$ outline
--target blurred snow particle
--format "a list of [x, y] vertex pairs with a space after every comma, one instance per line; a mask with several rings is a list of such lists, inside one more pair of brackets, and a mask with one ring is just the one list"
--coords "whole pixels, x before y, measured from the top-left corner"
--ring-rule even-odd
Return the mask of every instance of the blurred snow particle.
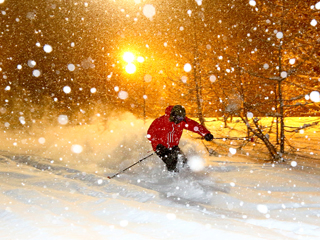
[[92, 93], [96, 93], [96, 88], [91, 88], [90, 91]]
[[117, 93], [119, 91], [119, 87], [117, 85], [115, 88], [114, 86], [114, 89]]
[[127, 220], [124, 220], [120, 221], [120, 226], [123, 227], [127, 227], [128, 225], [128, 221]]
[[176, 215], [173, 213], [169, 213], [166, 215], [169, 220], [175, 220], [176, 219]]
[[94, 61], [91, 57], [89, 57], [87, 58], [83, 60], [82, 59], [81, 66], [83, 69], [95, 68]]
[[9, 128], [10, 124], [10, 123], [7, 122], [4, 124], [6, 128]]
[[289, 62], [291, 65], [295, 64], [296, 60], [297, 59], [293, 58], [289, 60]]
[[21, 70], [22, 69], [22, 65], [18, 64], [17, 67], [17, 69]]
[[11, 87], [10, 86], [6, 86], [5, 91], [7, 91], [11, 90]]
[[75, 47], [75, 43], [73, 42], [69, 45], [71, 45], [71, 47]]
[[148, 18], [151, 20], [152, 20], [152, 19], [155, 14], [156, 13], [155, 8], [154, 6], [150, 4], [146, 4], [143, 8], [143, 14]]
[[127, 73], [132, 74], [135, 72], [136, 72], [136, 66], [132, 63], [128, 63], [128, 65], [126, 65], [125, 69]]
[[249, 5], [254, 7], [255, 5], [256, 7], [256, 1], [254, 0], [249, 0]]
[[229, 148], [229, 152], [234, 155], [235, 153], [236, 155], [237, 150], [234, 148]]
[[205, 167], [205, 160], [198, 156], [194, 156], [190, 157], [187, 163], [190, 168], [192, 171], [197, 172], [203, 170]]
[[33, 12], [28, 12], [26, 16], [27, 19], [31, 20], [35, 20], [36, 18], [36, 14], [33, 10]]
[[282, 39], [283, 37], [283, 33], [281, 32], [277, 32], [276, 36], [278, 39]]
[[67, 67], [69, 71], [74, 71], [75, 69], [75, 65], [73, 64], [68, 64], [68, 66]]
[[59, 124], [64, 125], [66, 125], [68, 122], [68, 116], [66, 115], [59, 115], [58, 120]]
[[318, 2], [315, 4], [315, 7], [318, 11], [320, 8], [320, 2]]
[[147, 100], [145, 99], [147, 99], [147, 95], [143, 95], [143, 99]]
[[147, 73], [144, 77], [144, 81], [147, 82], [151, 82], [152, 78], [152, 76], [148, 74]]
[[79, 154], [80, 153], [84, 150], [83, 149], [81, 145], [75, 144], [76, 145], [72, 145], [71, 148], [72, 152]]
[[290, 163], [292, 167], [296, 167], [297, 166], [297, 162], [295, 161], [291, 161], [291, 163]]
[[43, 48], [43, 50], [47, 53], [51, 53], [53, 49], [51, 48], [53, 47], [47, 44], [45, 44]]
[[192, 68], [191, 64], [188, 63], [184, 65], [184, 70], [185, 72], [189, 72], [193, 69]]
[[31, 67], [32, 68], [36, 66], [36, 62], [33, 60], [28, 60], [28, 63], [27, 63], [29, 67]]
[[183, 76], [182, 75], [181, 80], [183, 83], [187, 83], [187, 79], [189, 79], [185, 76]]
[[0, 109], [0, 113], [2, 114], [6, 113], [6, 108], [2, 107]]
[[0, 4], [4, 3], [4, 0], [0, 0]]
[[317, 20], [313, 19], [313, 21], [312, 19], [310, 23], [312, 26], [316, 26], [317, 24]]
[[320, 95], [318, 91], [313, 91], [310, 93], [310, 97], [311, 101], [316, 102], [320, 102]]
[[104, 180], [100, 179], [96, 182], [100, 185], [104, 182], [102, 181]]
[[230, 186], [235, 187], [235, 183], [233, 181], [232, 183], [231, 181]]
[[268, 207], [267, 206], [262, 204], [258, 204], [257, 206], [257, 210], [261, 213], [266, 214], [268, 211]]
[[32, 71], [34, 72], [32, 73], [34, 77], [39, 77], [41, 74], [40, 70], [36, 69]]
[[46, 140], [45, 139], [44, 137], [40, 137], [38, 140], [38, 141], [40, 144], [44, 144]]
[[120, 91], [118, 95], [119, 98], [124, 100], [125, 99], [129, 98], [128, 97], [128, 93], [125, 91]]
[[269, 66], [266, 62], [263, 66], [264, 69], [268, 69], [269, 67]]
[[69, 86], [65, 86], [63, 89], [63, 91], [67, 94], [69, 94], [71, 92], [71, 88]]
[[200, 6], [202, 5], [202, 0], [196, 0], [196, 1], [199, 7]]
[[19, 118], [20, 123], [23, 125], [26, 123], [25, 118], [21, 116]]
[[280, 72], [282, 73], [280, 74], [282, 78], [286, 78], [287, 76], [287, 72], [286, 71], [282, 71], [284, 72]]
[[212, 83], [216, 81], [216, 76], [215, 75], [211, 75], [209, 78], [209, 79]]
[[247, 118], [253, 118], [253, 113], [251, 112], [247, 112]]
[[310, 100], [310, 96], [309, 95], [305, 95], [305, 99], [308, 100]]

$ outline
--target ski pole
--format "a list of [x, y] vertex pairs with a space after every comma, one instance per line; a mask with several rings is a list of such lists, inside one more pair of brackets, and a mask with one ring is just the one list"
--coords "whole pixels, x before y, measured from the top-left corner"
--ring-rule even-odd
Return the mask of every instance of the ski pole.
[[250, 139], [248, 140], [253, 141], [253, 139], [251, 136], [250, 138], [246, 137], [224, 137], [222, 138], [213, 138], [216, 139], [224, 139], [229, 140], [227, 139], [232, 140], [239, 140]]
[[135, 165], [139, 163], [148, 158], [154, 154], [154, 151], [153, 153], [141, 159], [135, 163], [126, 168], [121, 171], [117, 173], [112, 176], [108, 176], [108, 179], [114, 178], [115, 177], [121, 173], [122, 173], [130, 168]]

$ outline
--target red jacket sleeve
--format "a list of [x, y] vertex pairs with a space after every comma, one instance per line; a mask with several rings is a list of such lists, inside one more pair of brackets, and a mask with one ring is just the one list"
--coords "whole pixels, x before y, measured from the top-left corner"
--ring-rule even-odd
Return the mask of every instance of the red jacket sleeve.
[[185, 119], [186, 124], [185, 125], [185, 129], [189, 130], [190, 131], [194, 132], [202, 136], [204, 136], [209, 133], [211, 132], [205, 128], [205, 127], [193, 120], [188, 118], [187, 116]]

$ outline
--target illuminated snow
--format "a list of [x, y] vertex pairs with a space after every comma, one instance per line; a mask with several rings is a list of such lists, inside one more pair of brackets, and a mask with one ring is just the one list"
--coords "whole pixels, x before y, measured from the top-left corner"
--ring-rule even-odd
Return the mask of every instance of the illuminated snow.
[[276, 36], [278, 39], [282, 39], [283, 37], [283, 33], [281, 32], [277, 32]]
[[237, 150], [234, 148], [229, 148], [229, 152], [233, 155], [236, 154]]
[[74, 71], [75, 69], [75, 65], [73, 64], [68, 64], [68, 66], [67, 67], [69, 71]]
[[256, 7], [256, 1], [254, 0], [250, 0], [249, 3], [249, 5], [254, 7], [255, 5]]
[[32, 73], [34, 77], [39, 77], [41, 74], [40, 70], [36, 69], [32, 71], [34, 72]]
[[27, 63], [29, 67], [31, 67], [32, 68], [36, 66], [36, 62], [33, 60], [28, 60], [28, 63]]
[[209, 79], [212, 83], [216, 81], [216, 76], [215, 75], [211, 75], [209, 78]]
[[156, 13], [155, 7], [154, 6], [150, 4], [146, 4], [143, 8], [143, 13], [147, 18], [152, 19], [153, 17]]
[[191, 64], [188, 63], [184, 65], [184, 70], [185, 72], [189, 72], [193, 69], [192, 68]]
[[51, 53], [52, 51], [53, 50], [51, 45], [45, 44], [43, 48], [46, 53]]
[[64, 86], [63, 89], [64, 93], [69, 94], [71, 92], [71, 88], [68, 86]]
[[310, 93], [310, 97], [311, 101], [316, 102], [320, 102], [320, 95], [318, 91], [313, 91]]
[[310, 23], [312, 26], [316, 26], [317, 24], [317, 20], [313, 19], [313, 21], [312, 19]]
[[252, 112], [247, 112], [247, 118], [253, 118], [253, 116], [254, 116]]
[[68, 122], [68, 116], [66, 115], [60, 115], [59, 114], [58, 119], [59, 124], [64, 125], [66, 125]]
[[258, 204], [257, 206], [257, 210], [261, 213], [266, 214], [268, 211], [268, 207], [266, 205], [262, 204]]
[[83, 147], [82, 146], [78, 144], [75, 144], [71, 146], [71, 151], [78, 154], [82, 152], [83, 151]]
[[45, 139], [44, 137], [40, 137], [38, 140], [38, 141], [40, 144], [44, 144], [46, 140]]
[[123, 100], [128, 98], [128, 93], [125, 91], [121, 91], [118, 93], [118, 97]]
[[198, 172], [204, 169], [205, 167], [205, 160], [198, 156], [193, 156], [188, 159], [188, 163], [187, 163], [191, 170], [195, 172]]

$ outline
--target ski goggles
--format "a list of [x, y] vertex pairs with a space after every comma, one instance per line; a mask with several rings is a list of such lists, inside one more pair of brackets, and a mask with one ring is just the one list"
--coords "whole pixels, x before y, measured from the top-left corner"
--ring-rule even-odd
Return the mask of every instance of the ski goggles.
[[183, 116], [175, 116], [175, 118], [179, 121], [184, 121], [185, 117]]

